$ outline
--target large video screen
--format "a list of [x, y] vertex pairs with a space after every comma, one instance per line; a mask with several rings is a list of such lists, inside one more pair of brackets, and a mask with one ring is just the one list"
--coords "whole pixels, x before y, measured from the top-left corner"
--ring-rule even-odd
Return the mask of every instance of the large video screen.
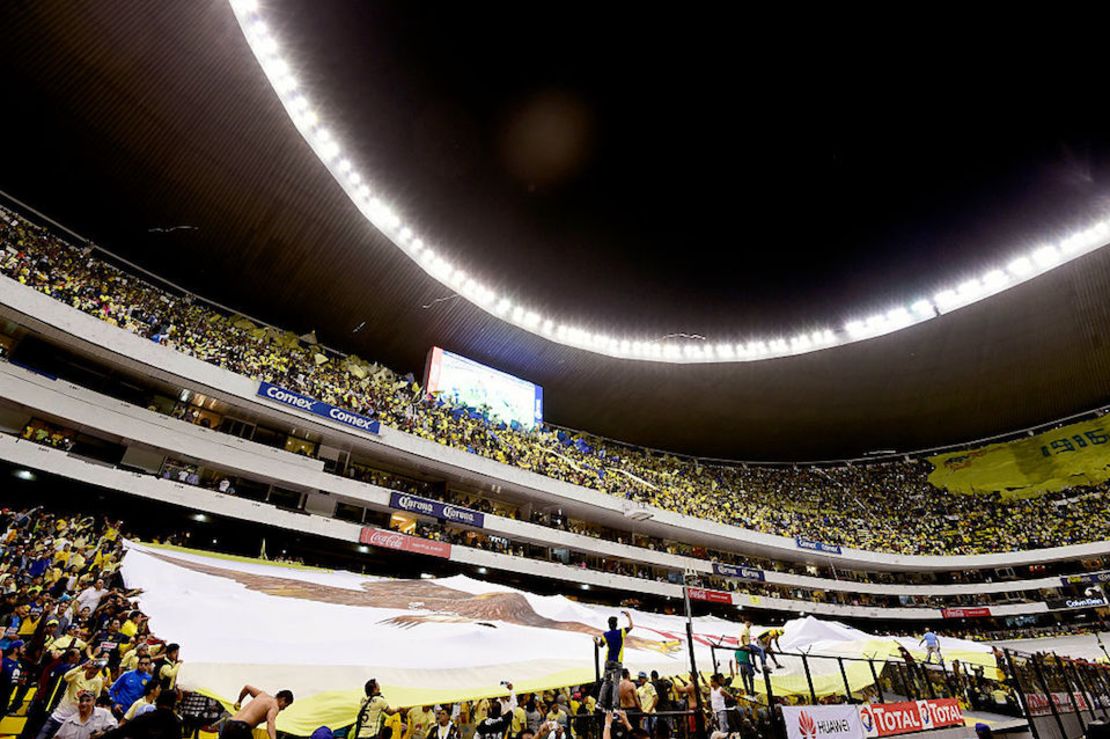
[[429, 394], [440, 393], [456, 402], [475, 408], [488, 407], [490, 415], [506, 423], [516, 422], [523, 427], [530, 429], [542, 423], [543, 417], [542, 387], [438, 347], [433, 347], [430, 352], [425, 375], [425, 386]]

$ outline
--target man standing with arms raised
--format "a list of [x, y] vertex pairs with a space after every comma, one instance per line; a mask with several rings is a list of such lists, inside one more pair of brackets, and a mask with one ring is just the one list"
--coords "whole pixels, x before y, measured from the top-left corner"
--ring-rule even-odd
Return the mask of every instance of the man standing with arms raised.
[[[294, 702], [293, 693], [288, 690], [282, 690], [272, 696], [251, 685], [244, 685], [235, 706], [236, 712], [224, 725], [220, 733], [220, 739], [251, 739], [254, 727], [265, 720], [269, 739], [276, 739], [276, 719], [279, 713]], [[253, 699], [243, 707], [242, 702], [249, 695]]]
[[618, 620], [615, 616], [608, 619], [609, 630], [605, 631], [601, 637], [595, 637], [595, 644], [606, 649], [606, 657], [603, 681], [599, 697], [599, 705], [605, 710], [613, 710], [616, 702], [618, 686], [620, 682], [623, 665], [623, 655], [626, 635], [633, 629], [633, 622], [629, 611], [625, 610], [621, 612], [626, 618], [629, 624], [624, 628], [618, 628]]

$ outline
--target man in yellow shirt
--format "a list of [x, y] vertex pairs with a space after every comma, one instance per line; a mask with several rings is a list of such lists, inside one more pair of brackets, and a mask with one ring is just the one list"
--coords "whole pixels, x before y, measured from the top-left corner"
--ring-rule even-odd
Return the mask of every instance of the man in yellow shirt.
[[120, 633], [127, 637], [128, 641], [133, 641], [137, 633], [143, 619], [141, 612], [137, 610], [132, 610], [120, 628]]
[[122, 723], [129, 721], [142, 713], [152, 710], [161, 692], [161, 684], [156, 680], [150, 680], [144, 688], [144, 693], [143, 697], [133, 703], [124, 715]]
[[81, 637], [82, 633], [81, 627], [76, 624], [70, 624], [64, 635], [46, 643], [46, 648], [49, 649], [54, 658], [60, 657], [65, 650], [71, 647], [78, 649], [84, 652], [88, 645]]
[[407, 721], [407, 709], [402, 708], [385, 719], [384, 726], [389, 732], [390, 739], [409, 739], [410, 735], [408, 730]]
[[176, 688], [176, 682], [182, 663], [179, 657], [180, 646], [174, 643], [167, 645], [162, 659], [160, 659], [156, 674], [164, 689], [172, 690]]
[[510, 731], [510, 736], [515, 737], [519, 736], [521, 732], [527, 725], [526, 712], [522, 704], [524, 702], [519, 699], [517, 704], [512, 710], [512, 715]]
[[[360, 707], [354, 733], [356, 739], [373, 739], [380, 734], [386, 718], [397, 713], [399, 709], [390, 706], [387, 700], [381, 695], [381, 691], [376, 679], [369, 679], [364, 687], [366, 697]], [[397, 735], [393, 734], [389, 739], [398, 739]]]
[[421, 707], [410, 709], [408, 713], [408, 723], [411, 739], [425, 739], [428, 730], [436, 721], [436, 716], [432, 705], [426, 705]]
[[47, 720], [39, 735], [49, 738], [53, 736], [67, 719], [78, 711], [78, 694], [84, 691], [89, 691], [95, 696], [99, 696], [104, 686], [103, 670], [106, 665], [104, 661], [95, 661], [91, 660], [77, 666], [65, 673], [62, 679], [65, 686], [65, 692], [57, 707]]

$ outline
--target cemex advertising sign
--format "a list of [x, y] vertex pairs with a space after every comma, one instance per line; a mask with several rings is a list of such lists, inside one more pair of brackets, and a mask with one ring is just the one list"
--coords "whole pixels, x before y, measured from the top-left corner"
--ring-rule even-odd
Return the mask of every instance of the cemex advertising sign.
[[892, 703], [882, 703], [862, 705], [858, 706], [859, 717], [863, 732], [865, 737], [883, 737], [929, 730], [951, 726], [964, 726], [963, 715], [957, 700], [953, 698], [946, 698]]
[[463, 524], [480, 528], [484, 526], [484, 514], [474, 511], [435, 501], [397, 492], [391, 492], [389, 507], [423, 515], [431, 516], [444, 521]]
[[958, 607], [954, 608], [941, 608], [942, 618], [948, 619], [955, 618], [966, 618], [989, 617], [991, 612], [989, 607]]
[[1045, 602], [1050, 610], [1064, 610], [1103, 607], [1107, 605], [1106, 598], [1099, 596], [1078, 596], [1066, 598], [1050, 599]]
[[450, 558], [452, 546], [448, 543], [428, 540], [421, 538], [405, 535], [398, 532], [368, 527], [361, 529], [359, 541], [363, 544], [395, 550], [443, 558]]
[[365, 416], [333, 406], [327, 403], [299, 394], [264, 381], [259, 384], [257, 395], [267, 398], [276, 402], [302, 410], [327, 419], [371, 433], [378, 434], [380, 430], [380, 422]]
[[841, 554], [842, 552], [840, 545], [825, 543], [807, 539], [798, 535], [795, 539], [796, 547], [800, 549], [818, 552], [828, 554]]
[[852, 705], [833, 705], [829, 706], [783, 706], [782, 711], [788, 739], [860, 739], [864, 736], [856, 706]]
[[688, 590], [688, 595], [691, 600], [697, 600], [715, 603], [732, 604], [732, 598], [731, 594], [727, 592], [702, 588], [690, 587]]
[[765, 575], [761, 569], [745, 566], [740, 566], [718, 563], [714, 562], [712, 566], [714, 574], [741, 579], [765, 581]]

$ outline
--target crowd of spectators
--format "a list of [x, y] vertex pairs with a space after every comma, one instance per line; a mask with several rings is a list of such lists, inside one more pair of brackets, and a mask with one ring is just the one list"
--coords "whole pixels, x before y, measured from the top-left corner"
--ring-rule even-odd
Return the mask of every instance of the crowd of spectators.
[[167, 291], [123, 271], [89, 247], [75, 247], [7, 211], [0, 211], [1, 272], [9, 277], [109, 323], [209, 363], [379, 419], [388, 426], [507, 464], [650, 506], [757, 531], [882, 552], [913, 554], [964, 554], [1041, 548], [1110, 539], [1106, 486], [1008, 502], [995, 495], [955, 496], [928, 483], [929, 463], [917, 459], [819, 467], [708, 464], [698, 460], [636, 448], [584, 434], [546, 426], [528, 430], [491, 419], [484, 410], [457, 406], [442, 397], [429, 398], [412, 374], [399, 375], [374, 363], [332, 352], [307, 339], [222, 312], [190, 296]]
[[25, 714], [21, 739], [88, 739], [93, 734], [108, 739], [160, 736], [164, 739], [180, 739], [186, 720], [210, 722], [220, 714], [208, 699], [197, 695], [191, 707], [178, 705], [177, 677], [182, 663], [181, 647], [151, 632], [149, 621], [133, 600], [142, 592], [125, 588], [118, 571], [123, 553], [120, 524], [111, 520], [56, 515], [37, 508], [26, 510], [0, 510], [0, 613], [2, 664], [0, 671], [0, 716]]
[[[40, 508], [0, 511], [0, 719], [13, 713], [27, 716], [20, 739], [177, 739], [201, 726], [212, 726], [227, 715], [218, 703], [197, 693], [182, 692], [177, 683], [183, 661], [181, 647], [154, 633], [137, 602], [142, 591], [127, 588], [121, 577], [122, 523], [113, 520], [53, 514]], [[350, 736], [382, 738], [381, 727], [388, 727], [390, 739], [428, 739], [454, 735], [457, 739], [513, 736], [519, 739], [642, 739], [685, 734], [690, 715], [680, 713], [696, 706], [695, 691], [699, 693], [707, 725], [751, 739], [769, 739], [774, 734], [765, 701], [749, 690], [728, 698], [727, 715], [717, 708], [720, 698], [741, 685], [734, 677], [714, 675], [710, 681], [687, 682], [682, 676], [625, 675], [619, 692], [622, 710], [606, 732], [609, 720], [597, 710], [598, 683], [517, 694], [508, 682], [504, 697], [424, 706], [394, 706], [370, 685]], [[1006, 684], [984, 679], [982, 670], [961, 671], [955, 662], [944, 671], [894, 678], [889, 662], [880, 671], [880, 683], [889, 693], [910, 680], [936, 680], [940, 689], [972, 706], [1001, 705], [991, 693], [1007, 692]], [[847, 696], [821, 696], [820, 701], [876, 700], [876, 685]], [[775, 703], [805, 701], [805, 696], [779, 696]], [[367, 720], [375, 731], [362, 733]]]

